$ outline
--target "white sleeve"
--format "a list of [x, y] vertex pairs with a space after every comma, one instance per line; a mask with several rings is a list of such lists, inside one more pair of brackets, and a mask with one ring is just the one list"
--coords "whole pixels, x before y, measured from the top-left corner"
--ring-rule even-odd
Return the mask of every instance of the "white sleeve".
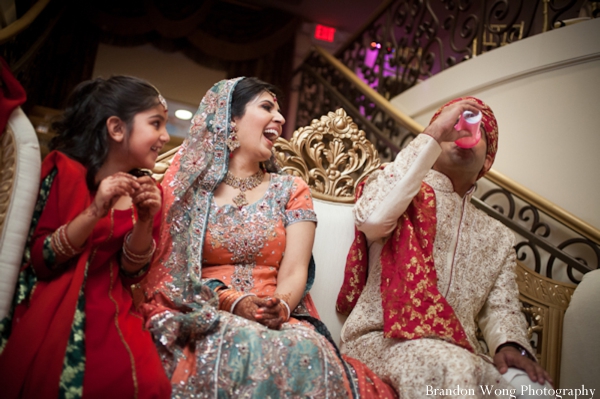
[[362, 195], [357, 201], [354, 209], [355, 221], [358, 229], [364, 233], [370, 242], [388, 237], [396, 227], [398, 219], [404, 212], [421, 187], [421, 183], [441, 153], [441, 148], [438, 142], [430, 136], [425, 134], [419, 134], [408, 146], [399, 153], [393, 163], [388, 164], [384, 169], [373, 172], [365, 184]]

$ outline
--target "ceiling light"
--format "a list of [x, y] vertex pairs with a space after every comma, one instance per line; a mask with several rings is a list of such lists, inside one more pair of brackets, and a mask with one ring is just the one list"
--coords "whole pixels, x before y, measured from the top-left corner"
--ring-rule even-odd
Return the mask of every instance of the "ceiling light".
[[193, 116], [192, 112], [182, 109], [180, 109], [175, 111], [175, 115], [178, 119], [185, 120], [190, 120], [192, 117]]

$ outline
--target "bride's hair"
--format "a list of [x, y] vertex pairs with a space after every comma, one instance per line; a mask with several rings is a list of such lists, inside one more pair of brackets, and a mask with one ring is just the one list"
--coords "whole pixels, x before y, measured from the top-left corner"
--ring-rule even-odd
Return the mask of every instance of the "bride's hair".
[[245, 109], [247, 104], [262, 93], [266, 91], [273, 93], [278, 97], [278, 102], [280, 101], [281, 91], [275, 86], [253, 77], [241, 79], [236, 85], [232, 95], [231, 112], [231, 117], [242, 117], [245, 113]]

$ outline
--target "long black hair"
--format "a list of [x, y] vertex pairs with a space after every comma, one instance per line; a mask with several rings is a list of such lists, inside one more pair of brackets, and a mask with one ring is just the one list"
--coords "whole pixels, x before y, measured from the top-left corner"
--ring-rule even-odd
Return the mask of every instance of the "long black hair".
[[272, 84], [262, 81], [255, 77], [249, 77], [241, 80], [237, 83], [232, 94], [231, 111], [231, 117], [240, 117], [244, 116], [246, 107], [247, 104], [262, 93], [268, 91], [274, 94], [278, 97], [278, 103], [280, 100], [281, 94], [281, 90]]
[[109, 149], [109, 137], [106, 124], [107, 119], [114, 115], [119, 118], [127, 125], [127, 132], [131, 131], [133, 120], [136, 114], [143, 112], [159, 104], [158, 92], [154, 86], [142, 79], [126, 76], [114, 76], [107, 79], [99, 78], [82, 82], [74, 90], [69, 97], [66, 108], [61, 119], [53, 123], [52, 128], [59, 134], [51, 140], [49, 146], [50, 150], [59, 150], [87, 167], [86, 182], [90, 191], [95, 191], [97, 187], [95, 176], [107, 158]]

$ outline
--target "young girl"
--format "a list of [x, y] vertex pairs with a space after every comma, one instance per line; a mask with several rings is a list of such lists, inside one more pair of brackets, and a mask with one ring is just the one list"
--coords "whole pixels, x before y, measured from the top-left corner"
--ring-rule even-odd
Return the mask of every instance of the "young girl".
[[72, 94], [62, 120], [54, 125], [59, 134], [50, 144], [52, 151], [43, 161], [41, 186], [16, 291], [12, 315], [0, 323], [0, 384], [3, 398], [55, 398], [59, 397], [90, 398], [165, 398], [170, 396], [170, 383], [164, 372], [150, 335], [142, 326], [142, 318], [133, 310], [130, 287], [145, 276], [155, 249], [160, 221], [161, 191], [152, 178], [135, 172], [140, 168], [152, 169], [162, 147], [170, 139], [166, 129], [167, 107], [164, 99], [152, 85], [134, 77], [116, 76], [105, 80], [100, 78], [80, 84]]

